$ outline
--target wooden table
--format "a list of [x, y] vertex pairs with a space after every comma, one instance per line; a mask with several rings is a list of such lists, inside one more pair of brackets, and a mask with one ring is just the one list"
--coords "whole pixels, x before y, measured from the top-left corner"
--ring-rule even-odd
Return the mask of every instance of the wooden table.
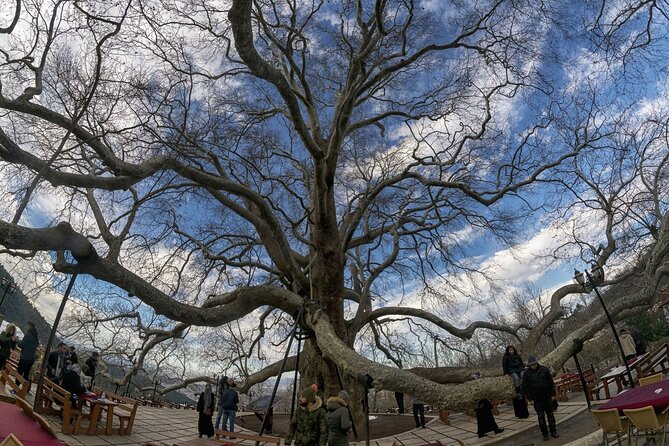
[[[623, 388], [622, 380], [627, 374], [627, 370], [624, 364], [616, 367], [606, 374], [601, 377], [600, 379], [603, 385], [606, 399], [610, 399], [611, 397], [609, 385], [615, 382], [617, 387], [616, 393], [620, 393]], [[632, 359], [628, 362], [628, 366], [632, 375], [632, 379], [638, 379], [637, 372], [635, 367], [637, 363], [641, 361], [646, 355], [642, 355]]]
[[102, 399], [96, 394], [91, 392], [82, 395], [83, 399], [89, 403], [91, 407], [89, 427], [87, 433], [89, 435], [96, 435], [98, 430], [97, 425], [102, 417], [102, 411], [106, 410], [107, 414], [105, 427], [104, 431], [105, 435], [112, 435], [113, 421], [113, 417], [114, 407], [118, 404], [108, 399]]

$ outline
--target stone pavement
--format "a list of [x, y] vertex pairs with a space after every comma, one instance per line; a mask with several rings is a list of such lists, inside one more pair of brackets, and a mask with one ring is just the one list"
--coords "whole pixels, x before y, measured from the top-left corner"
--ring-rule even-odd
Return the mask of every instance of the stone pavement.
[[[70, 445], [106, 446], [110, 445], [139, 446], [151, 445], [160, 446], [172, 446], [173, 443], [197, 437], [197, 413], [192, 410], [147, 407], [139, 406], [132, 434], [128, 436], [111, 435], [111, 436], [65, 435], [59, 432], [58, 437]], [[389, 446], [393, 444], [405, 446], [416, 446], [438, 441], [448, 446], [459, 444], [458, 439], [469, 445], [484, 445], [493, 444], [501, 438], [507, 438], [522, 431], [536, 426], [536, 416], [530, 408], [530, 418], [522, 420], [514, 418], [512, 406], [502, 405], [496, 419], [499, 426], [506, 430], [502, 433], [479, 439], [476, 433], [476, 420], [464, 414], [451, 414], [451, 425], [445, 425], [435, 417], [427, 423], [426, 428], [415, 429], [395, 436], [370, 441], [371, 446]], [[562, 403], [555, 414], [559, 429], [559, 423], [587, 409], [585, 403], [571, 401]], [[48, 417], [53, 423], [56, 430], [61, 429], [56, 417]], [[363, 441], [351, 444], [360, 446], [365, 445]], [[251, 445], [253, 442], [243, 442]]]
[[[454, 414], [450, 416], [451, 425], [446, 425], [435, 418], [428, 422], [425, 428], [414, 429], [396, 436], [369, 441], [371, 446], [389, 446], [393, 444], [407, 446], [417, 446], [438, 441], [447, 446], [459, 445], [458, 439], [469, 445], [483, 445], [494, 444], [498, 439], [510, 437], [522, 431], [537, 426], [537, 421], [535, 412], [530, 407], [530, 418], [520, 420], [514, 417], [512, 405], [499, 405], [500, 414], [495, 416], [498, 426], [505, 429], [503, 433], [497, 434], [489, 433], [487, 437], [478, 438], [476, 420], [464, 414]], [[561, 402], [555, 415], [559, 430], [559, 424], [568, 419], [587, 409], [586, 404], [579, 402]], [[351, 444], [364, 445], [365, 441]]]

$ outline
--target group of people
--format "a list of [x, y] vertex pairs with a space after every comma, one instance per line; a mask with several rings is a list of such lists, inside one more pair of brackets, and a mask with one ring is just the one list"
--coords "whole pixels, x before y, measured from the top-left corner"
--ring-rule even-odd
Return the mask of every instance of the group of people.
[[526, 367], [520, 355], [514, 346], [508, 346], [503, 357], [502, 365], [504, 374], [511, 377], [516, 393], [516, 398], [527, 399], [537, 414], [539, 427], [544, 441], [550, 440], [549, 434], [554, 438], [558, 438], [559, 434], [556, 427], [554, 412], [557, 406], [555, 385], [551, 374], [548, 368], [540, 364], [535, 356], [529, 356]]
[[92, 352], [90, 356], [85, 363], [80, 366], [78, 357], [75, 346], [68, 346], [64, 343], [60, 342], [55, 350], [48, 355], [46, 373], [48, 379], [64, 388], [71, 394], [72, 402], [75, 407], [81, 407], [82, 401], [78, 399], [78, 396], [92, 389], [99, 357], [98, 352]]
[[203, 392], [200, 394], [196, 408], [198, 414], [198, 432], [200, 439], [204, 436], [209, 438], [213, 437], [215, 432], [213, 422], [213, 416], [216, 406], [218, 406], [218, 412], [215, 429], [218, 429], [222, 422], [222, 429], [230, 432], [234, 432], [235, 420], [236, 412], [238, 408], [239, 398], [234, 379], [223, 376], [218, 383], [218, 404], [216, 404], [216, 397], [213, 393], [211, 384], [207, 383]]
[[[290, 423], [288, 433], [284, 440], [286, 446], [294, 441], [296, 446], [343, 446], [348, 445], [348, 433], [352, 426], [352, 418], [348, 407], [349, 401], [349, 394], [343, 390], [335, 396], [329, 397], [324, 407], [323, 401], [317, 394], [318, 388], [315, 383], [301, 391], [298, 402], [298, 406]], [[208, 382], [199, 397], [196, 409], [198, 413], [198, 432], [200, 439], [204, 436], [211, 438], [220, 425], [223, 431], [234, 432], [235, 416], [238, 408], [239, 398], [235, 381], [225, 376], [218, 382], [218, 405], [211, 386]], [[218, 413], [214, 429], [213, 414], [217, 405]], [[267, 412], [272, 409], [268, 407]]]
[[23, 339], [19, 340], [16, 334], [16, 328], [15, 324], [8, 324], [0, 335], [0, 371], [4, 367], [11, 354], [12, 350], [19, 347], [21, 351], [17, 368], [17, 371], [26, 381], [31, 382], [30, 376], [33, 365], [36, 360], [38, 348], [40, 346], [38, 333], [35, 327], [34, 323], [28, 321]]
[[[425, 406], [423, 401], [416, 396], [411, 397], [412, 405], [412, 410], [416, 426], [416, 428], [425, 428]], [[405, 411], [404, 400], [404, 393], [400, 392], [395, 392], [395, 397], [398, 407], [398, 413], [402, 415]]]
[[[54, 351], [47, 356], [46, 373], [47, 378], [60, 385], [73, 395], [73, 403], [76, 403], [76, 395], [83, 393], [92, 387], [99, 355], [97, 352], [93, 352], [87, 361], [80, 368], [75, 346], [68, 347], [65, 343], [61, 342]], [[18, 363], [17, 371], [26, 381], [31, 382], [31, 372], [37, 357], [37, 352], [40, 347], [39, 336], [34, 323], [28, 321], [22, 340], [17, 339], [15, 324], [8, 324], [0, 335], [0, 370], [4, 367], [12, 352], [17, 346], [21, 350]]]

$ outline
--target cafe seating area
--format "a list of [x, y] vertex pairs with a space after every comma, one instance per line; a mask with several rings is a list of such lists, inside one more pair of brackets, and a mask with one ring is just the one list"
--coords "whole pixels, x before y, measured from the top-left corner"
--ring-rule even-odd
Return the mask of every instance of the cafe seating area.
[[[621, 444], [624, 439], [628, 445], [633, 440], [637, 443], [641, 440], [644, 444], [651, 440], [660, 445], [666, 445], [667, 424], [669, 420], [669, 379], [664, 379], [669, 369], [669, 344], [663, 344], [651, 352], [628, 361], [627, 368], [623, 365], [613, 368], [600, 377], [598, 385], [604, 392], [605, 401], [595, 405], [591, 412], [598, 422], [602, 429], [603, 444], [608, 445], [615, 438], [617, 444]], [[635, 386], [629, 389], [629, 382], [628, 368]]]

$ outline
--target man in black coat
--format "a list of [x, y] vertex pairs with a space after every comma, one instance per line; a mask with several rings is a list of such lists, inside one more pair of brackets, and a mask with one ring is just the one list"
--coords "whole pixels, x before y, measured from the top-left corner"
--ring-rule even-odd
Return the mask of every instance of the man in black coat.
[[[530, 356], [528, 360], [528, 368], [523, 375], [523, 390], [530, 404], [533, 404], [538, 417], [538, 422], [544, 441], [549, 440], [549, 432], [552, 437], [557, 438], [559, 437], [556, 427], [556, 423], [553, 411], [553, 401], [556, 395], [554, 383], [550, 372], [547, 367], [540, 365], [534, 356]], [[548, 419], [548, 425], [547, 427], [546, 418]]]
[[67, 345], [61, 341], [58, 345], [57, 349], [49, 354], [47, 360], [47, 377], [56, 384], [60, 384], [62, 379], [63, 374], [65, 370], [65, 356], [67, 349]]
[[21, 352], [17, 370], [18, 372], [25, 380], [30, 381], [30, 372], [36, 358], [36, 351], [39, 344], [38, 333], [33, 322], [27, 322], [26, 333], [19, 345]]
[[90, 357], [86, 360], [85, 365], [87, 366], [87, 370], [84, 372], [86, 376], [91, 376], [91, 386], [95, 378], [95, 374], [99, 355], [97, 351], [92, 352]]
[[63, 375], [61, 387], [71, 393], [71, 401], [74, 407], [81, 409], [83, 401], [79, 400], [79, 396], [85, 393], [87, 389], [83, 385], [79, 374], [80, 370], [78, 364], [74, 364], [69, 366], [68, 366]]

